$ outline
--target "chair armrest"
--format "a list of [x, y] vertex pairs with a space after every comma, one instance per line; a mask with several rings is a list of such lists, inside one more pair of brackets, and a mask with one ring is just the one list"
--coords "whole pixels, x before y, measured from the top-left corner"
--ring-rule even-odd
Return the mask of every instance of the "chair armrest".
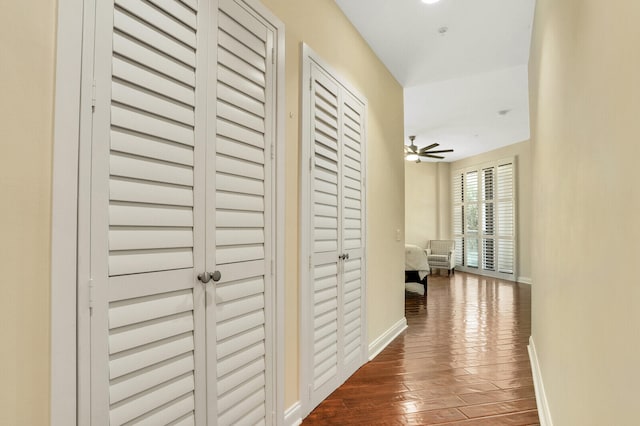
[[427, 256], [430, 255], [431, 255], [431, 249], [424, 249], [424, 251]]

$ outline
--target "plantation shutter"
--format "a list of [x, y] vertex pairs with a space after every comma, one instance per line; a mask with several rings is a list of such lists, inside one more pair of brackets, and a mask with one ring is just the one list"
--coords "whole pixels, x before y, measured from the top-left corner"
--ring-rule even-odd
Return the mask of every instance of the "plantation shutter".
[[479, 198], [478, 196], [479, 180], [478, 171], [470, 171], [465, 174], [465, 222], [464, 226], [465, 238], [465, 265], [471, 267], [478, 268], [479, 249], [478, 245], [479, 215], [477, 202]]
[[515, 274], [515, 257], [516, 253], [515, 240], [515, 198], [514, 159], [511, 158], [454, 171], [452, 173], [452, 226], [453, 236], [456, 243], [456, 265], [475, 270], [485, 271], [490, 276], [496, 276], [513, 279]]
[[339, 280], [340, 268], [338, 255], [342, 252], [342, 245], [339, 239], [339, 227], [342, 221], [340, 165], [341, 150], [339, 133], [340, 125], [338, 84], [315, 67], [312, 67], [311, 115], [312, 119], [311, 137], [313, 166], [311, 174], [312, 196], [312, 263], [311, 268], [312, 284], [312, 345], [311, 386], [310, 397], [314, 406], [321, 401], [339, 385], [339, 321], [339, 306], [343, 299], [340, 289]]
[[514, 187], [513, 164], [508, 162], [507, 164], [502, 164], [497, 167], [497, 179], [498, 187], [497, 191], [498, 231], [498, 272], [513, 274], [514, 270], [515, 244], [514, 245], [515, 227], [514, 194]]
[[273, 384], [267, 369], [269, 349], [273, 344], [265, 326], [272, 313], [267, 311], [270, 301], [272, 252], [265, 242], [271, 239], [271, 164], [273, 108], [273, 69], [271, 57], [274, 34], [262, 23], [231, 0], [220, 0], [218, 18], [216, 131], [215, 144], [215, 173], [209, 169], [208, 179], [215, 181], [215, 192], [208, 197], [215, 212], [215, 226], [208, 227], [208, 237], [207, 264], [221, 272], [221, 280], [215, 284], [215, 336], [209, 335], [208, 341], [215, 342], [211, 347], [211, 371], [215, 376], [215, 391], [211, 390], [209, 407], [216, 407], [217, 425], [269, 423], [267, 416], [273, 408], [267, 406], [266, 397]]
[[194, 267], [203, 268], [204, 221], [194, 211], [203, 204], [204, 186], [196, 177], [204, 165], [203, 87], [201, 83], [206, 71], [200, 64], [203, 37], [197, 24], [204, 11], [197, 10], [195, 2], [118, 0], [97, 3], [95, 76], [96, 96], [94, 120], [91, 209], [92, 333], [92, 423], [118, 425], [130, 422], [144, 424], [205, 422], [204, 319], [204, 290], [195, 284]]
[[494, 201], [495, 187], [495, 167], [482, 168], [482, 220], [481, 224], [482, 228], [482, 269], [490, 271], [495, 270], [495, 205]]
[[464, 200], [463, 196], [464, 192], [464, 174], [457, 172], [452, 175], [452, 185], [453, 215], [452, 219], [453, 229], [453, 233], [455, 244], [456, 265], [460, 266], [464, 265], [464, 206], [463, 204]]
[[363, 278], [365, 274], [363, 258], [364, 250], [364, 209], [362, 192], [364, 191], [362, 177], [364, 159], [362, 145], [364, 141], [364, 106], [347, 92], [343, 92], [342, 125], [342, 172], [343, 212], [342, 221], [343, 251], [347, 256], [343, 263], [342, 297], [343, 339], [343, 381], [354, 372], [364, 363], [362, 348], [364, 344], [363, 339], [363, 327], [362, 308], [364, 301]]

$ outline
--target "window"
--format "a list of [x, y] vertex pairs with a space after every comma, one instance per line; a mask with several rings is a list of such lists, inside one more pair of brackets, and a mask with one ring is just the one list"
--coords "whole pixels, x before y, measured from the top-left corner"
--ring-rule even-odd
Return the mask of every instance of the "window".
[[452, 175], [452, 214], [453, 232], [456, 249], [456, 268], [488, 275], [513, 279], [515, 275], [515, 225], [515, 163], [513, 158], [505, 160], [476, 166], [454, 171]]

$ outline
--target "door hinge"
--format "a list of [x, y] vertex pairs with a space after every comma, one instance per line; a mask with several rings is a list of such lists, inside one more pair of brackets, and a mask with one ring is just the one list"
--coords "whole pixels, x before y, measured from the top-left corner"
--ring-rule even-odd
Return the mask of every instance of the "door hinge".
[[309, 170], [313, 170], [313, 157], [310, 157], [309, 160]]
[[313, 80], [314, 79], [310, 78], [309, 90], [312, 91], [313, 87]]
[[94, 283], [93, 279], [89, 279], [88, 286], [88, 301], [89, 309], [95, 308], [94, 307], [95, 302], [94, 299]]
[[271, 48], [271, 58], [272, 64], [275, 64], [275, 57], [274, 48]]
[[309, 256], [309, 269], [312, 269], [312, 256]]
[[308, 386], [308, 392], [310, 402], [312, 400], [312, 396], [313, 388], [311, 384], [309, 385]]
[[273, 142], [270, 146], [270, 150], [271, 152], [270, 156], [272, 160], [275, 159], [275, 154], [274, 145]]
[[92, 112], [96, 111], [95, 110], [96, 104], [96, 82], [94, 79], [92, 83], [91, 96], [91, 102]]

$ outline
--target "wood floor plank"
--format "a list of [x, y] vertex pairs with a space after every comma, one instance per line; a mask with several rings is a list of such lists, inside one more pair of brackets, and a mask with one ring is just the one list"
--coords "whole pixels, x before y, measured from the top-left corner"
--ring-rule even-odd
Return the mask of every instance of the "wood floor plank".
[[429, 276], [427, 297], [406, 292], [405, 314], [409, 327], [372, 361], [366, 364], [324, 401], [303, 421], [303, 425], [422, 425], [474, 426], [533, 425], [539, 422], [527, 349], [531, 326], [531, 288], [527, 285], [461, 273], [450, 276]]

